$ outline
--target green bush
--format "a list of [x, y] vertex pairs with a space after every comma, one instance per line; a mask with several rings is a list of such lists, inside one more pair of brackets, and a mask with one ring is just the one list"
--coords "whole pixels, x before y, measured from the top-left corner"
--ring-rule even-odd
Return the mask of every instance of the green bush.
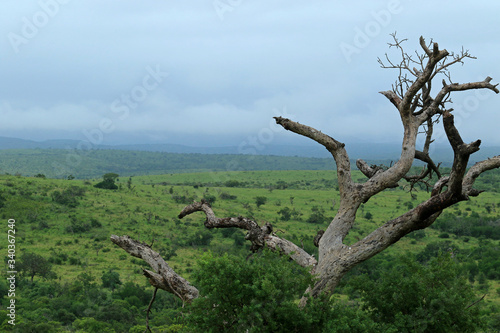
[[76, 319], [73, 323], [73, 328], [82, 332], [93, 333], [113, 333], [117, 332], [112, 328], [112, 325], [101, 321], [99, 321], [93, 318], [82, 318], [80, 319]]
[[114, 181], [110, 179], [106, 179], [94, 185], [95, 188], [106, 189], [114, 190], [118, 189], [118, 187], [114, 182]]
[[312, 213], [311, 214], [307, 219], [306, 222], [311, 223], [317, 224], [321, 224], [325, 223], [328, 219], [327, 218], [324, 214], [325, 213], [324, 209], [318, 206], [313, 206], [311, 209]]
[[173, 195], [172, 197], [175, 202], [179, 204], [188, 204], [192, 203], [195, 199], [194, 197], [191, 197], [183, 195]]
[[229, 180], [224, 183], [224, 185], [227, 187], [238, 187], [240, 184], [240, 182], [236, 180]]
[[291, 218], [292, 214], [292, 210], [288, 207], [284, 207], [284, 208], [277, 212], [280, 216], [280, 220], [285, 221], [289, 221]]
[[267, 203], [268, 198], [264, 196], [258, 196], [254, 198], [255, 200], [255, 201], [257, 208], [258, 208], [263, 205]]
[[266, 251], [262, 254], [254, 256], [248, 260], [238, 257], [226, 255], [217, 257], [210, 253], [204, 254], [192, 275], [203, 296], [195, 300], [188, 310], [191, 311], [186, 319], [195, 332], [243, 332], [247, 329], [251, 332], [280, 332], [293, 327], [301, 316], [301, 312], [295, 301], [311, 282], [311, 275], [304, 269], [290, 265], [287, 259]]
[[377, 323], [371, 319], [368, 313], [362, 311], [354, 304], [332, 303], [327, 294], [315, 299], [309, 298], [304, 308], [298, 307], [298, 302], [306, 289], [313, 281], [313, 277], [308, 270], [290, 262], [287, 257], [266, 250], [261, 254], [256, 254], [248, 260], [238, 257], [225, 254], [219, 258], [208, 252], [203, 255], [193, 273], [193, 277], [203, 296], [195, 300], [186, 310], [186, 332], [319, 332], [360, 333], [397, 332], [386, 323]]
[[108, 271], [103, 273], [101, 277], [102, 282], [102, 286], [105, 288], [111, 289], [112, 291], [122, 284], [120, 277], [118, 272], [111, 270]]
[[222, 192], [219, 196], [220, 199], [223, 200], [236, 200], [237, 198], [237, 196], [236, 195], [232, 195], [226, 192]]
[[51, 193], [52, 200], [57, 203], [67, 206], [71, 208], [75, 208], [79, 203], [77, 198], [82, 197], [85, 193], [85, 189], [81, 187], [75, 186], [71, 186], [61, 192], [57, 190]]
[[210, 204], [211, 205], [213, 205], [215, 202], [217, 198], [216, 196], [208, 194], [205, 194], [203, 198], [203, 200], [204, 200]]
[[361, 291], [362, 308], [367, 311], [376, 322], [388, 324], [396, 328], [398, 332], [476, 332], [485, 326], [480, 316], [480, 304], [473, 305], [479, 298], [474, 293], [471, 285], [467, 282], [466, 277], [462, 272], [462, 268], [450, 255], [446, 254], [432, 259], [425, 265], [420, 264], [410, 256], [406, 255], [399, 258], [390, 269], [384, 270], [378, 279], [372, 279], [366, 275], [355, 278], [351, 283], [353, 288]]

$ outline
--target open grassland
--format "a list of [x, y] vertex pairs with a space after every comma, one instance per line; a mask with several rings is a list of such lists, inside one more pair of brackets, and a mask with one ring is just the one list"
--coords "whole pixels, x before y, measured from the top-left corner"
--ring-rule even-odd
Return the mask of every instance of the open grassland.
[[[131, 281], [144, 285], [148, 284], [141, 274], [142, 260], [131, 257], [109, 241], [110, 234], [125, 235], [153, 245], [178, 272], [188, 277], [200, 253], [210, 250], [216, 253], [235, 252], [248, 255], [248, 248], [241, 230], [206, 230], [203, 226], [204, 216], [200, 213], [178, 220], [177, 215], [187, 203], [204, 198], [212, 202], [215, 213], [221, 217], [241, 215], [254, 218], [260, 225], [267, 221], [273, 224], [275, 232], [312, 252], [317, 251], [311, 241], [319, 229], [325, 229], [335, 214], [339, 201], [336, 176], [332, 171], [244, 171], [154, 175], [118, 178], [118, 190], [106, 190], [93, 187], [99, 180], [59, 180], [43, 178], [29, 178], [4, 175], [0, 177], [0, 213], [3, 220], [16, 219], [16, 239], [18, 259], [24, 253], [33, 252], [41, 255], [50, 261], [59, 281], [72, 281], [85, 271], [98, 279], [108, 270], [119, 272], [122, 281]], [[483, 234], [472, 235], [472, 231], [431, 228], [411, 234], [389, 249], [389, 253], [423, 253], [431, 244], [444, 243], [447, 250], [459, 253], [458, 260], [476, 259], [478, 251], [485, 251], [498, 259], [500, 253], [498, 233], [500, 217], [500, 201], [498, 192], [485, 192], [478, 197], [454, 206], [436, 222], [436, 226], [451, 220], [467, 221], [477, 219], [484, 221]], [[357, 224], [345, 240], [350, 244], [360, 240], [380, 225], [414, 207], [430, 195], [423, 189], [410, 193], [403, 187], [385, 191], [364, 204], [359, 211]], [[500, 306], [498, 266], [485, 273], [488, 281], [487, 301]], [[366, 179], [357, 171], [353, 171], [354, 179], [361, 182]], [[0, 250], [7, 254], [7, 241], [0, 242]], [[470, 280], [478, 284], [477, 274]]]
[[149, 174], [154, 175], [170, 173], [190, 173], [217, 170], [326, 170], [335, 168], [330, 158], [311, 158], [292, 156], [247, 155], [225, 154], [204, 154], [196, 153], [188, 154], [140, 151], [112, 150], [44, 149], [0, 149], [0, 169], [3, 173], [18, 174], [24, 176], [33, 176], [39, 174], [43, 174], [50, 178], [66, 178], [70, 176], [80, 179], [98, 177], [110, 171], [129, 176]]

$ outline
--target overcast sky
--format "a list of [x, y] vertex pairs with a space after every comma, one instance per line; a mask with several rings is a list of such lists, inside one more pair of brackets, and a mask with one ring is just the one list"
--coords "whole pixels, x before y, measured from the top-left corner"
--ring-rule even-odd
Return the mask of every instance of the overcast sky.
[[[483, 80], [487, 76], [493, 77], [493, 82], [500, 82], [498, 59], [500, 44], [499, 1], [404, 1], [271, 1], [267, 0], [141, 1], [52, 0], [24, 1], [5, 0], [0, 3], [0, 135], [37, 140], [64, 138], [90, 141], [94, 145], [124, 143], [182, 143], [199, 146], [212, 145], [278, 144], [290, 142], [305, 144], [309, 142], [274, 126], [271, 117], [281, 115], [312, 126], [344, 142], [398, 142], [403, 134], [396, 109], [378, 92], [390, 89], [397, 75], [397, 71], [380, 68], [376, 60], [389, 51], [390, 34], [396, 31], [399, 37], [408, 39], [406, 46], [409, 52], [419, 49], [418, 38], [433, 39], [449, 51], [460, 51], [462, 45], [478, 58], [452, 68], [452, 80], [459, 82]], [[499, 145], [500, 97], [491, 92], [478, 94], [471, 91], [455, 94], [453, 107], [457, 110], [456, 120], [465, 141], [481, 138], [485, 145]]]

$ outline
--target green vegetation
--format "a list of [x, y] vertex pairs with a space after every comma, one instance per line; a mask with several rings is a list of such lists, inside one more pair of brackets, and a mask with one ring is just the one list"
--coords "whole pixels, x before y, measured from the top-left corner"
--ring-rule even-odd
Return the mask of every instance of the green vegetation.
[[249, 260], [231, 255], [215, 256], [210, 253], [204, 255], [199, 261], [193, 276], [204, 297], [195, 300], [187, 310], [186, 328], [190, 332], [298, 332], [473, 332], [485, 329], [486, 324], [481, 315], [478, 299], [463, 273], [462, 266], [448, 254], [436, 256], [425, 264], [420, 264], [411, 256], [404, 255], [393, 258], [391, 268], [376, 268], [368, 274], [359, 275], [351, 279], [349, 286], [345, 290], [351, 300], [350, 304], [339, 300], [322, 298], [308, 300], [303, 310], [297, 307], [296, 300], [303, 296], [303, 291], [312, 281], [312, 276], [303, 268], [297, 267], [278, 254], [265, 252], [261, 255], [255, 255]]
[[331, 158], [312, 158], [280, 156], [244, 155], [218, 154], [188, 154], [119, 150], [91, 150], [87, 151], [64, 149], [9, 149], [0, 151], [0, 170], [4, 173], [17, 174], [25, 176], [31, 176], [66, 179], [75, 177], [81, 179], [98, 177], [112, 170], [121, 175], [131, 176], [149, 174], [183, 173], [190, 172], [212, 171], [277, 170], [327, 170], [332, 169]]
[[256, 255], [248, 260], [243, 257], [230, 256], [226, 254], [222, 256], [215, 256], [210, 253], [204, 254], [199, 261], [193, 277], [202, 294], [208, 296], [196, 299], [189, 309], [188, 323], [200, 332], [243, 332], [248, 328], [252, 328], [251, 332], [283, 332], [295, 329], [302, 314], [295, 301], [312, 281], [312, 277], [306, 270], [289, 263], [287, 259], [265, 251], [263, 255]]
[[475, 332], [484, 328], [480, 316], [480, 307], [474, 305], [478, 299], [464, 274], [461, 265], [448, 253], [431, 258], [426, 264], [420, 264], [410, 256], [403, 256], [393, 259], [391, 267], [368, 274], [364, 274], [353, 280], [349, 286], [351, 299], [356, 299], [356, 294], [360, 294], [360, 299], [363, 309], [369, 312], [371, 318], [376, 322], [389, 324], [397, 328], [397, 332]]
[[267, 197], [263, 196], [259, 196], [255, 197], [255, 203], [257, 208], [261, 208], [259, 207], [263, 205], [267, 202]]
[[[86, 332], [143, 332], [145, 327], [144, 314], [152, 295], [152, 289], [141, 273], [142, 261], [127, 254], [109, 241], [110, 234], [127, 235], [154, 246], [177, 272], [203, 286], [204, 274], [200, 267], [222, 267], [226, 270], [248, 264], [259, 274], [257, 258], [243, 260], [250, 254], [242, 230], [208, 230], [203, 227], [204, 215], [192, 215], [180, 220], [176, 216], [187, 203], [204, 198], [211, 201], [217, 216], [245, 216], [253, 218], [260, 223], [271, 222], [278, 233], [312, 253], [316, 250], [311, 241], [318, 230], [325, 228], [335, 213], [339, 201], [335, 173], [330, 171], [252, 171], [151, 175], [114, 178], [117, 189], [112, 191], [94, 187], [110, 170], [122, 174], [117, 169], [100, 170], [99, 180], [53, 179], [39, 176], [30, 178], [10, 175], [0, 175], [0, 217], [4, 220], [16, 219], [16, 265], [19, 270], [16, 298], [18, 309], [16, 331], [21, 332], [32, 331], [55, 332], [80, 330]], [[411, 272], [427, 283], [425, 276], [433, 271], [436, 277], [456, 276], [456, 284], [440, 284], [453, 289], [433, 293], [434, 304], [441, 302], [440, 295], [454, 296], [456, 308], [445, 307], [452, 314], [486, 294], [485, 299], [472, 307], [486, 326], [485, 331], [498, 331], [500, 327], [500, 241], [498, 237], [500, 206], [497, 192], [485, 192], [478, 197], [451, 207], [431, 228], [411, 233], [389, 249], [359, 266], [346, 276], [326, 309], [312, 303], [310, 312], [335, 310], [330, 320], [312, 323], [309, 314], [297, 315], [292, 326], [322, 325], [327, 333], [331, 327], [345, 328], [344, 332], [368, 332], [398, 325], [422, 324], [422, 317], [400, 315], [397, 322], [391, 322], [361, 307], [367, 303], [374, 312], [388, 311], [371, 302], [370, 296], [362, 293], [362, 288], [352, 289], [356, 281], [365, 281], [373, 292], [392, 287], [384, 285], [397, 268], [402, 275], [395, 278], [402, 285], [416, 283]], [[410, 194], [403, 188], [389, 190], [365, 203], [360, 209], [359, 222], [346, 238], [347, 245], [356, 242], [386, 220], [399, 215], [428, 195], [422, 188]], [[267, 278], [269, 288], [259, 291], [258, 281], [244, 283], [253, 287], [239, 286], [258, 300], [248, 305], [251, 310], [266, 297], [276, 296], [285, 307], [299, 300], [293, 288], [288, 291], [279, 289], [276, 284], [278, 274], [288, 275], [287, 268], [298, 274], [295, 265], [286, 265], [277, 259], [264, 256], [263, 260], [271, 260], [276, 268]], [[174, 331], [189, 323], [183, 322], [181, 303], [167, 292], [159, 291], [150, 316], [150, 325], [160, 331]], [[50, 274], [31, 274], [22, 267], [31, 254], [37, 255], [40, 263], [47, 262]], [[494, 171], [479, 177], [476, 188], [488, 190], [500, 181], [500, 172]], [[4, 309], [7, 304], [7, 280], [3, 277], [0, 287]], [[11, 329], [4, 312], [0, 312], [0, 331]], [[473, 301], [452, 290], [459, 287], [470, 296], [469, 284], [476, 295]], [[253, 318], [256, 326], [270, 320], [264, 313]], [[451, 253], [458, 268], [442, 259], [443, 253]], [[235, 320], [248, 323], [250, 319], [242, 309]], [[401, 262], [398, 258], [412, 253], [417, 261]], [[353, 176], [356, 181], [364, 181], [362, 174], [354, 170]], [[278, 321], [290, 319], [284, 314], [273, 316]], [[7, 254], [7, 244], [0, 241], [0, 250]], [[257, 197], [266, 197], [265, 203], [257, 206]], [[428, 315], [427, 327], [436, 324]], [[416, 313], [424, 313], [430, 308], [421, 308]], [[264, 308], [273, 304], [264, 302]]]
[[30, 282], [33, 283], [33, 278], [37, 275], [46, 279], [52, 278], [56, 278], [55, 274], [53, 273], [51, 265], [43, 256], [33, 253], [24, 253], [18, 262], [18, 270], [23, 273], [30, 278]]
[[120, 176], [118, 174], [114, 173], [108, 173], [104, 175], [103, 176], [103, 181], [100, 182], [94, 185], [94, 187], [104, 189], [116, 190], [118, 187], [115, 183], [116, 179]]

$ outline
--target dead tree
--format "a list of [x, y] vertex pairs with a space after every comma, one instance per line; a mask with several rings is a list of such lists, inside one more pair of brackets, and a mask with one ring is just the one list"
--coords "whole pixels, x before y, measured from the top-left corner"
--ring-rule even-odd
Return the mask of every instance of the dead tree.
[[[197, 212], [203, 212], [206, 216], [204, 224], [206, 228], [239, 228], [247, 231], [246, 239], [251, 242], [251, 250], [255, 251], [265, 246], [285, 254], [298, 264], [305, 267], [312, 267], [312, 272], [318, 276], [317, 283], [308, 290], [314, 296], [333, 291], [343, 276], [355, 266], [379, 253], [412, 231], [423, 229], [431, 225], [446, 208], [480, 194], [473, 186], [476, 179], [483, 172], [500, 167], [500, 155], [487, 159], [467, 168], [470, 155], [479, 150], [480, 140], [469, 143], [463, 141], [454, 123], [453, 109], [447, 107], [452, 93], [474, 89], [488, 89], [498, 93], [497, 85], [492, 85], [490, 76], [481, 82], [455, 83], [450, 78], [449, 67], [471, 57], [467, 50], [454, 54], [442, 49], [434, 42], [427, 43], [420, 37], [421, 52], [410, 55], [403, 50], [402, 42], [393, 34], [394, 43], [388, 45], [401, 52], [401, 60], [395, 64], [386, 54], [386, 60], [378, 60], [383, 68], [392, 68], [400, 71], [392, 90], [381, 92], [393, 105], [399, 113], [404, 129], [400, 158], [395, 164], [387, 167], [371, 166], [361, 159], [356, 161], [357, 168], [368, 178], [365, 183], [355, 183], [351, 175], [351, 163], [343, 143], [311, 127], [280, 117], [275, 117], [276, 122], [287, 130], [314, 140], [330, 152], [336, 162], [340, 201], [338, 211], [326, 230], [319, 233], [313, 239], [319, 250], [319, 258], [315, 258], [293, 243], [273, 233], [273, 227], [268, 223], [260, 227], [257, 222], [241, 216], [221, 218], [216, 217], [208, 202], [194, 202], [183, 209], [178, 218]], [[384, 222], [363, 239], [348, 245], [343, 241], [356, 221], [356, 214], [361, 204], [388, 188], [399, 186], [400, 182], [408, 181], [411, 185], [428, 181], [434, 174], [437, 178], [431, 189], [429, 198], [396, 218]], [[199, 296], [198, 290], [171, 269], [161, 256], [147, 245], [133, 240], [127, 236], [120, 237], [113, 235], [111, 240], [130, 254], [146, 261], [155, 271], [144, 270], [144, 274], [153, 286], [173, 293], [187, 303]], [[449, 175], [445, 176], [440, 173], [439, 166], [430, 157], [429, 148], [433, 141], [433, 128], [438, 121], [442, 122], [449, 143], [454, 152], [454, 159]], [[421, 174], [409, 176], [409, 172], [415, 159], [423, 161], [427, 166]], [[417, 137], [419, 133], [426, 135], [422, 150], [417, 150]], [[442, 79], [441, 86], [435, 94], [431, 94], [432, 85], [438, 78]]]

